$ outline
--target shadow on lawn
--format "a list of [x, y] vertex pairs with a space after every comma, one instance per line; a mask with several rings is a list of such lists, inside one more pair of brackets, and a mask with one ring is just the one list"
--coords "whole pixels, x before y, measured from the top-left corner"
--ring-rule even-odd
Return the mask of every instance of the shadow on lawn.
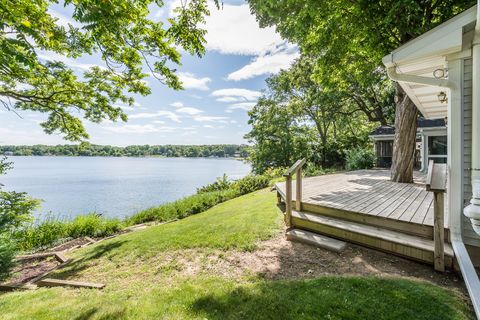
[[445, 290], [439, 290], [430, 285], [420, 285], [416, 283], [403, 280], [398, 281], [369, 277], [359, 278], [326, 277], [317, 279], [302, 281], [267, 281], [255, 285], [238, 287], [224, 294], [212, 294], [196, 299], [190, 308], [194, 316], [202, 316], [209, 319], [347, 319], [455, 319], [468, 318], [468, 311], [463, 310], [456, 297]]
[[80, 258], [74, 260], [61, 269], [55, 273], [55, 278], [63, 279], [65, 278], [72, 277], [76, 274], [86, 269], [90, 266], [92, 261], [107, 256], [105, 257], [111, 258], [117, 255], [118, 249], [123, 245], [129, 241], [125, 240], [117, 240], [115, 241], [110, 241], [98, 244], [88, 248], [89, 251]]
[[79, 315], [72, 319], [73, 320], [86, 320], [93, 319], [93, 318], [97, 320], [108, 320], [123, 319], [125, 316], [125, 310], [121, 310], [105, 313], [98, 315], [99, 310], [97, 309], [99, 308], [91, 308], [79, 314]]

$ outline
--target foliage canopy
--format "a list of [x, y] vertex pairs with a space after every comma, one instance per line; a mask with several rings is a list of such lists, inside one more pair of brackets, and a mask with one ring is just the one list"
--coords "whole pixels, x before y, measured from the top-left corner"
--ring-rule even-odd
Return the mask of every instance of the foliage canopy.
[[[133, 106], [132, 94], [148, 95], [150, 91], [146, 78], [151, 77], [174, 89], [182, 89], [181, 83], [175, 73], [175, 66], [180, 63], [179, 47], [191, 54], [202, 55], [205, 31], [199, 27], [204, 21], [204, 16], [209, 14], [206, 0], [196, 0], [182, 1], [180, 7], [175, 10], [176, 15], [166, 23], [149, 20], [149, 11], [164, 5], [163, 0], [123, 0], [101, 1], [96, 0], [80, 1], [65, 0], [61, 3], [73, 13], [67, 23], [54, 15], [49, 7], [59, 2], [50, 0], [28, 1], [17, 1], [7, 0], [0, 2], [0, 103], [9, 110], [32, 110], [47, 114], [48, 118], [41, 125], [47, 133], [60, 132], [66, 140], [77, 141], [88, 139], [88, 135], [82, 122], [82, 118], [95, 123], [107, 119], [112, 121], [127, 120], [127, 115], [114, 103], [121, 102]], [[76, 70], [66, 62], [86, 55], [100, 55], [104, 66], [84, 66]]]

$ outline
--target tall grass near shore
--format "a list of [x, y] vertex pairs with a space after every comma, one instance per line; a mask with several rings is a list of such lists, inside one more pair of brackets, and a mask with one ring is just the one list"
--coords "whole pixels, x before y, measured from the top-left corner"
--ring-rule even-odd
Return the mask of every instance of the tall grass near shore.
[[14, 233], [14, 237], [17, 241], [18, 245], [21, 250], [27, 250], [38, 249], [56, 244], [63, 239], [69, 239], [78, 238], [83, 236], [98, 237], [108, 236], [118, 232], [124, 228], [125, 223], [118, 219], [109, 218], [103, 217], [94, 213], [78, 216], [71, 221], [63, 221], [53, 218], [45, 220], [38, 224], [25, 227], [18, 230]]

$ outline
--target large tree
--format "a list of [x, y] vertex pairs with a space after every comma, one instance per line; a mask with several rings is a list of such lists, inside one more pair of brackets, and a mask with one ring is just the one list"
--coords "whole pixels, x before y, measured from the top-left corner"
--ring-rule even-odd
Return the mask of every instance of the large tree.
[[[50, 8], [59, 1], [51, 0], [6, 0], [0, 2], [0, 104], [11, 111], [30, 110], [46, 113], [49, 117], [41, 125], [47, 133], [60, 132], [66, 140], [77, 141], [87, 139], [88, 135], [82, 123], [82, 118], [97, 123], [105, 119], [115, 121], [128, 119], [121, 108], [114, 106], [117, 101], [133, 105], [132, 94], [148, 95], [150, 91], [146, 77], [152, 77], [174, 89], [181, 89], [181, 84], [174, 71], [181, 58], [179, 47], [192, 54], [203, 55], [204, 31], [200, 25], [208, 13], [207, 0], [182, 0], [173, 19], [169, 19], [168, 23], [152, 21], [149, 17], [150, 10], [157, 10], [165, 4], [162, 0], [120, 0], [102, 1], [98, 0], [80, 1], [65, 0], [61, 3], [72, 12], [69, 22], [59, 20]], [[80, 74], [72, 69], [65, 61], [92, 54], [101, 58], [101, 65], [88, 68]]]
[[371, 129], [366, 116], [351, 99], [349, 94], [339, 91], [325, 90], [316, 83], [313, 79], [311, 71], [314, 60], [310, 57], [301, 56], [290, 68], [270, 77], [266, 80], [267, 89], [256, 105], [249, 114], [252, 130], [247, 136], [254, 144], [251, 156], [253, 166], [259, 173], [270, 166], [287, 166], [302, 157], [308, 158], [309, 162], [318, 166], [327, 167], [342, 165], [346, 150], [357, 144], [364, 144]]
[[[359, 95], [369, 100], [362, 92], [369, 92], [368, 87], [385, 76], [381, 62], [381, 58], [400, 45], [412, 39], [475, 4], [474, 0], [427, 0], [423, 1], [409, 0], [394, 0], [380, 1], [360, 0], [356, 1], [340, 0], [319, 1], [315, 0], [249, 0], [250, 7], [262, 25], [274, 25], [284, 38], [299, 44], [303, 52], [314, 54], [318, 57], [314, 72], [318, 81], [326, 87], [352, 90], [353, 94]], [[413, 178], [413, 157], [415, 145], [416, 119], [418, 113], [413, 103], [405, 94], [399, 85], [396, 85], [396, 133], [392, 171], [392, 180], [402, 182], [411, 182]]]

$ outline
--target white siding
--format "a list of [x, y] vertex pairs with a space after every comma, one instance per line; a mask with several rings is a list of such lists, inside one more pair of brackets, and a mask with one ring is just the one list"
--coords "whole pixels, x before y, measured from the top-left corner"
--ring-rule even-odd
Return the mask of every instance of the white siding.
[[[471, 195], [471, 173], [469, 168], [471, 168], [472, 126], [471, 128], [472, 120], [472, 58], [468, 58], [463, 61], [464, 66], [463, 75], [463, 93], [462, 91], [463, 99], [462, 104], [463, 122], [463, 153], [464, 177], [463, 182], [464, 206], [466, 206], [470, 203]], [[474, 232], [468, 219], [462, 215], [462, 232], [464, 243], [471, 245], [480, 246], [480, 237]]]

